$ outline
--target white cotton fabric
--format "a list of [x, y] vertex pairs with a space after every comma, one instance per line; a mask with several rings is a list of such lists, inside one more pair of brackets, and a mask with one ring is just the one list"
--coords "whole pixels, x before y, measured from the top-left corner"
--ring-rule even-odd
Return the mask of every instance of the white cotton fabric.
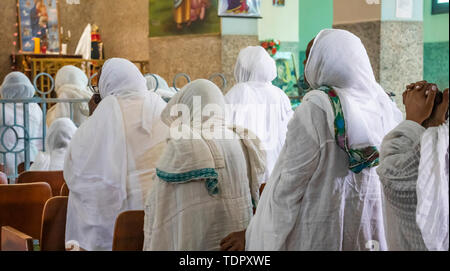
[[[4, 156], [0, 154], [0, 163], [5, 166], [5, 173], [9, 176], [17, 173], [16, 166], [25, 161], [25, 151], [19, 152], [18, 151], [25, 149], [25, 144], [23, 139], [17, 139], [13, 130], [2, 127], [0, 130], [0, 134], [4, 134], [3, 142], [6, 148], [0, 143], [0, 152], [6, 153], [6, 161]], [[5, 77], [1, 89], [1, 95], [3, 99], [27, 99], [33, 97], [35, 90], [29, 79], [23, 73], [17, 72], [12, 72]], [[24, 109], [21, 103], [16, 104], [16, 108], [12, 103], [4, 105], [4, 111], [0, 109], [0, 126], [13, 126], [19, 138], [24, 137], [24, 129], [19, 127], [24, 125]], [[42, 111], [38, 104], [32, 103], [28, 104], [29, 116], [29, 138], [35, 138], [42, 137], [43, 120]], [[42, 150], [43, 144], [42, 139], [36, 139], [30, 141], [30, 160], [33, 161], [38, 152]], [[16, 116], [16, 124], [14, 118], [14, 112]], [[18, 152], [16, 155], [11, 152]], [[17, 143], [16, 147], [13, 146]]]
[[59, 118], [52, 123], [47, 132], [46, 143], [46, 151], [38, 154], [33, 164], [30, 168], [30, 171], [59, 171], [64, 169], [64, 162], [66, 151], [72, 138], [78, 128], [75, 125], [70, 119], [66, 118]]
[[[55, 90], [58, 98], [63, 99], [90, 99], [92, 96], [92, 92], [88, 90], [88, 79], [84, 72], [77, 67], [69, 65], [61, 68], [56, 75], [55, 80]], [[58, 103], [49, 109], [47, 113], [47, 125], [50, 127], [53, 121], [59, 118], [71, 118], [70, 104], [66, 103]], [[89, 117], [89, 109], [87, 103], [78, 103], [73, 105], [73, 120], [76, 125], [79, 126]]]
[[272, 85], [272, 81], [277, 77], [275, 62], [261, 46], [255, 47], [247, 47], [240, 52], [235, 68], [235, 78], [238, 83], [226, 94], [226, 101], [229, 105], [229, 120], [236, 125], [247, 128], [256, 134], [262, 142], [262, 147], [266, 154], [266, 159], [267, 165], [265, 175], [261, 183], [265, 183], [269, 178], [285, 141], [288, 123], [292, 117], [293, 113], [290, 101], [286, 94], [280, 89]]
[[377, 170], [383, 189], [383, 197], [384, 217], [386, 236], [389, 251], [426, 251], [427, 249], [421, 232], [416, 221], [417, 217], [417, 183], [421, 149], [420, 144], [421, 138], [426, 129], [416, 122], [406, 120], [399, 125], [394, 129], [384, 138], [380, 152], [380, 164]]
[[171, 99], [176, 93], [176, 91], [168, 86], [167, 82], [160, 76], [156, 74], [151, 75], [147, 74], [145, 77], [147, 81], [147, 89], [156, 93], [160, 96], [165, 100], [167, 101]]
[[83, 59], [87, 60], [91, 59], [91, 35], [92, 29], [91, 24], [88, 24], [85, 28], [78, 43], [75, 51], [75, 55], [82, 55]]
[[[286, 142], [263, 193], [256, 213], [246, 232], [246, 250], [326, 251], [387, 250], [382, 211], [381, 188], [375, 167], [365, 169], [358, 175], [349, 170], [348, 155], [336, 144], [333, 121], [335, 117], [328, 95], [318, 90], [314, 90], [306, 96], [289, 124]], [[352, 136], [354, 146], [370, 146], [382, 139], [394, 123], [392, 112], [397, 110], [385, 110], [386, 106], [390, 107], [392, 103], [381, 105], [379, 101], [385, 100], [376, 86], [366, 52], [359, 39], [348, 32], [339, 30], [324, 30], [316, 37], [306, 69], [307, 80], [315, 88], [325, 84], [338, 89], [339, 98], [345, 103], [344, 116], [347, 122], [347, 133]], [[359, 124], [351, 125], [351, 121], [364, 123], [366, 115], [373, 116], [374, 130], [353, 131], [359, 128]], [[366, 101], [352, 96], [375, 97], [373, 101]], [[364, 83], [363, 78], [374, 81]], [[368, 104], [367, 112], [362, 104]], [[333, 38], [322, 39], [330, 34]], [[353, 65], [359, 69], [349, 68]], [[348, 116], [360, 112], [355, 116]]]
[[440, 126], [427, 129], [421, 139], [420, 163], [419, 163], [417, 183], [417, 201], [416, 220], [426, 246], [429, 251], [448, 251], [449, 247], [449, 126], [448, 121]]
[[[348, 31], [333, 29], [321, 30], [315, 39], [305, 69], [305, 76], [312, 89], [316, 89], [322, 86], [329, 86], [336, 90], [341, 102], [346, 123], [348, 137], [350, 148], [363, 148], [369, 146], [380, 146], [385, 134], [391, 130], [402, 121], [402, 114], [383, 89], [376, 81], [366, 50], [360, 39]], [[319, 106], [329, 103], [329, 101], [318, 104]], [[328, 100], [328, 96], [320, 95]]]
[[[184, 135], [195, 136], [195, 138], [177, 138], [172, 134], [167, 147], [158, 164], [158, 168], [171, 173], [183, 173], [202, 168], [214, 168], [218, 174], [218, 182], [219, 194], [211, 196], [205, 186], [205, 181], [193, 178], [189, 181], [182, 183], [169, 183], [157, 177], [145, 208], [144, 243], [144, 250], [149, 251], [155, 250], [170, 251], [207, 251], [220, 249], [220, 240], [227, 236], [230, 232], [240, 231], [246, 228], [252, 215], [252, 200], [258, 203], [258, 180], [263, 177], [264, 169], [264, 154], [259, 152], [258, 139], [239, 139], [232, 129], [227, 128], [223, 117], [225, 104], [223, 96], [219, 88], [207, 80], [196, 80], [186, 86], [177, 94], [172, 99], [162, 114], [162, 120], [174, 130], [183, 129]], [[190, 114], [186, 122], [182, 123], [179, 119], [171, 114], [177, 104], [185, 105], [189, 110]], [[201, 115], [201, 111], [214, 104], [219, 110], [213, 115]], [[209, 137], [208, 127], [216, 127], [218, 137]], [[198, 105], [194, 99], [199, 96], [202, 98]]]
[[131, 62], [121, 59], [111, 59], [104, 64], [100, 81], [100, 89], [103, 99], [93, 114], [86, 122], [82, 124], [73, 137], [66, 155], [64, 170], [64, 177], [70, 191], [68, 207], [66, 230], [66, 241], [74, 240], [79, 242], [81, 247], [88, 250], [112, 250], [113, 231], [116, 218], [121, 212], [129, 210], [143, 210], [145, 198], [152, 187], [156, 164], [165, 146], [165, 140], [168, 135], [168, 127], [160, 120], [160, 115], [166, 104], [160, 97], [153, 93], [146, 91], [145, 79]]

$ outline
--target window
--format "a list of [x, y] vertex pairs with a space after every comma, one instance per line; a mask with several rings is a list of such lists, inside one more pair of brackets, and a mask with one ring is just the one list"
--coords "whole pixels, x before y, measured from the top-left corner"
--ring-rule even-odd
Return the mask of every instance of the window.
[[449, 0], [432, 0], [432, 14], [437, 14], [448, 13], [449, 11]]

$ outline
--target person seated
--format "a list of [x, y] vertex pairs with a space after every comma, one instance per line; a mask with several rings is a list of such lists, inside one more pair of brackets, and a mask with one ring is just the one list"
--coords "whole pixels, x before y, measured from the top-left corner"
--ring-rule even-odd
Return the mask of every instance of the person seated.
[[[29, 122], [24, 125], [25, 108], [23, 103], [7, 103], [1, 105], [3, 110], [0, 109], [0, 135], [2, 135], [2, 144], [0, 144], [0, 166], [3, 172], [8, 176], [18, 176], [17, 166], [21, 163], [25, 161], [25, 151], [26, 147], [24, 139], [24, 126], [27, 131], [29, 138], [32, 138], [28, 149], [30, 161], [33, 161], [38, 152], [42, 150], [43, 140], [38, 138], [43, 138], [43, 113], [39, 105], [35, 103], [28, 103], [28, 114]], [[5, 77], [2, 85], [0, 91], [2, 99], [28, 99], [34, 97], [35, 89], [26, 75], [20, 72], [12, 72]]]
[[402, 121], [402, 114], [383, 89], [376, 81], [365, 47], [357, 36], [345, 30], [324, 29], [309, 43], [306, 54], [305, 77], [313, 90], [305, 96], [301, 105], [296, 109], [294, 117], [289, 124], [286, 142], [269, 181], [263, 193], [255, 215], [246, 230], [228, 235], [221, 242], [221, 250], [280, 251], [340, 251], [387, 250], [384, 229], [382, 207], [382, 193], [376, 170], [378, 163], [378, 150], [385, 135]]
[[32, 171], [59, 171], [63, 170], [64, 166], [64, 162], [66, 151], [73, 136], [76, 132], [77, 128], [73, 122], [68, 118], [61, 118], [54, 120], [47, 132], [46, 143], [46, 151], [38, 154], [34, 162], [31, 166], [29, 170]]
[[165, 80], [160, 76], [156, 74], [147, 74], [145, 77], [147, 81], [147, 87], [149, 91], [152, 91], [156, 93], [160, 96], [167, 102], [176, 94], [176, 91], [172, 88], [170, 88]]
[[167, 104], [156, 94], [148, 91], [145, 78], [133, 63], [127, 60], [118, 58], [113, 58], [106, 61], [100, 73], [99, 82], [99, 95], [93, 95], [89, 103], [92, 114], [78, 129], [74, 135], [68, 148], [64, 165], [64, 177], [70, 191], [68, 204], [66, 230], [66, 241], [77, 241], [83, 249], [90, 251], [103, 251], [112, 250], [113, 232], [116, 218], [120, 213], [130, 210], [143, 210], [146, 197], [152, 187], [156, 164], [166, 145], [166, 139], [168, 135], [168, 127], [161, 121], [160, 114]]
[[259, 198], [259, 181], [263, 178], [265, 170], [265, 154], [260, 149], [260, 141], [256, 136], [243, 128], [228, 126], [225, 120], [225, 101], [221, 90], [211, 81], [200, 79], [190, 83], [174, 96], [162, 113], [162, 120], [170, 127], [171, 135], [165, 151], [157, 165], [157, 176], [152, 190], [149, 195], [145, 208], [144, 251], [212, 251], [220, 249], [219, 241], [224, 234], [246, 228], [253, 214], [253, 206], [257, 205]]
[[448, 251], [449, 247], [449, 129], [448, 117], [449, 101], [449, 90], [440, 93], [435, 84], [431, 84], [425, 81], [409, 85], [403, 95], [403, 99], [406, 109], [406, 120], [400, 124], [384, 138], [380, 154], [380, 165], [377, 170], [383, 187], [385, 211], [385, 225], [389, 250], [403, 251], [414, 251], [437, 250]]
[[[88, 90], [88, 78], [82, 70], [72, 65], [68, 65], [61, 68], [57, 73], [55, 79], [55, 91], [59, 99], [90, 99], [92, 95], [92, 92]], [[70, 103], [57, 103], [48, 110], [46, 124], [50, 127], [53, 121], [59, 118], [71, 118]], [[73, 112], [73, 121], [78, 128], [89, 116], [89, 109], [87, 103], [74, 103], [72, 108]]]

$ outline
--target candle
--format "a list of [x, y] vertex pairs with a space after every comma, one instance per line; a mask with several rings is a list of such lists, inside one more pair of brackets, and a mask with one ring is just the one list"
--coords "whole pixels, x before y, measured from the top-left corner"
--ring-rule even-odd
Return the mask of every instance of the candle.
[[34, 52], [35, 54], [39, 54], [41, 50], [40, 49], [40, 38], [33, 38], [34, 42]]
[[68, 30], [68, 37], [71, 38], [71, 32], [72, 31]]

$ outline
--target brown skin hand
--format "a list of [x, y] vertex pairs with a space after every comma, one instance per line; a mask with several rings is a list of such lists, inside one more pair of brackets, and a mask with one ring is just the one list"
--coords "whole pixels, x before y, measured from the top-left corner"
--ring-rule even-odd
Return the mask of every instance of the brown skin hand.
[[222, 240], [220, 244], [221, 248], [221, 251], [245, 251], [245, 241], [246, 243], [245, 236], [246, 230], [238, 232], [235, 232], [230, 234]]
[[443, 124], [447, 119], [447, 113], [449, 109], [449, 89], [445, 89], [442, 96], [442, 101], [438, 106], [434, 108], [430, 118], [424, 121], [423, 125], [425, 128], [436, 127], [437, 127]]
[[[93, 116], [92, 115], [97, 107], [100, 103], [101, 102], [101, 98], [100, 94], [93, 94], [88, 104], [89, 110], [89, 116]], [[100, 82], [100, 78], [102, 73], [102, 70], [101, 67], [98, 73], [98, 82]]]
[[403, 94], [403, 100], [406, 110], [406, 119], [417, 123], [422, 125], [424, 121], [430, 117], [433, 109], [435, 97], [438, 90], [436, 85], [432, 84], [424, 83], [422, 80], [413, 86], [409, 85], [406, 90]]

